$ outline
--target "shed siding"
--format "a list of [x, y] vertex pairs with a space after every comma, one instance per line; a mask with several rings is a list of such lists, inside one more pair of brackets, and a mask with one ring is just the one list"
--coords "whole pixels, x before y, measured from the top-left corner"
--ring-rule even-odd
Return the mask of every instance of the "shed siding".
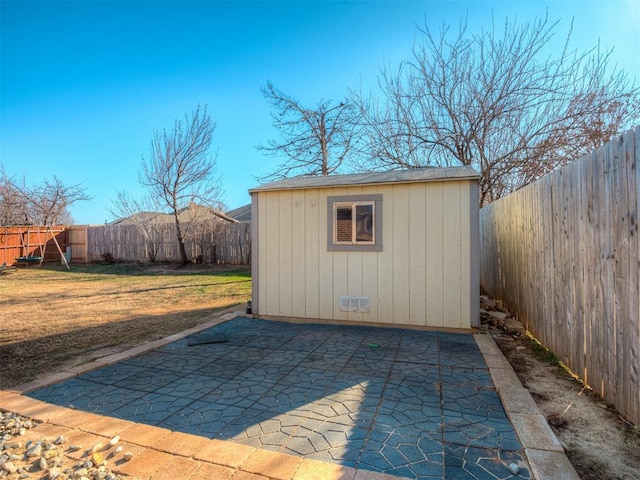
[[[324, 209], [320, 208], [318, 197], [318, 190], [304, 191], [302, 219], [297, 220], [303, 225], [305, 234], [305, 243], [304, 256], [305, 264], [304, 279], [305, 283], [304, 296], [305, 314], [301, 317], [314, 318], [320, 318], [320, 311], [319, 254], [321, 248], [319, 227], [320, 223], [320, 213], [324, 214]], [[298, 216], [299, 212], [294, 212]]]
[[442, 228], [444, 215], [444, 190], [442, 181], [429, 185], [429, 190], [426, 194], [426, 223], [427, 227], [426, 242], [426, 302], [429, 319], [429, 325], [436, 327], [441, 327], [445, 325], [444, 290], [443, 274], [444, 270], [443, 241]]
[[[258, 259], [255, 313], [260, 315], [453, 328], [467, 328], [477, 323], [470, 318], [469, 306], [478, 294], [471, 291], [473, 277], [471, 241], [473, 234], [471, 180], [418, 183], [253, 192], [260, 227], [257, 233]], [[358, 194], [383, 194], [382, 252], [327, 251], [327, 196]], [[339, 307], [340, 295], [370, 297], [370, 313], [342, 312]]]
[[427, 267], [426, 263], [427, 253], [425, 240], [428, 232], [426, 218], [427, 193], [425, 188], [412, 188], [409, 192], [409, 217], [411, 221], [409, 225], [409, 246], [408, 250], [410, 270], [409, 289], [408, 293], [410, 298], [409, 311], [410, 324], [421, 325], [427, 310], [426, 294], [427, 284]]

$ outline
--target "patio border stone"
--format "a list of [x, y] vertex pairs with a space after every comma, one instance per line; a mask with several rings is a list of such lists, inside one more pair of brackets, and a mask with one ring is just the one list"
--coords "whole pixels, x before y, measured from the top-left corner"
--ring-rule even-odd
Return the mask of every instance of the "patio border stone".
[[578, 474], [567, 458], [560, 443], [532, 398], [528, 390], [523, 387], [512, 366], [506, 359], [493, 339], [489, 334], [475, 334], [474, 337], [489, 367], [491, 376], [506, 413], [525, 450], [525, 455], [530, 466], [533, 477], [537, 480], [580, 480]]

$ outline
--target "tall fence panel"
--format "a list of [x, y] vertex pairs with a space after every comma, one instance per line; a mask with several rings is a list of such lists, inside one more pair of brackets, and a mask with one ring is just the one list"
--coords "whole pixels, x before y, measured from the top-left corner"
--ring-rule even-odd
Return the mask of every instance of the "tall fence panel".
[[[152, 259], [161, 262], [180, 262], [176, 229], [174, 224], [157, 224], [144, 236], [135, 225], [108, 225], [73, 227], [84, 232], [74, 232], [74, 241], [78, 243], [78, 248], [82, 243], [85, 250], [83, 261], [74, 255], [75, 249], [72, 245], [72, 255], [79, 261], [91, 262], [103, 260], [109, 256], [119, 261], [148, 261]], [[184, 245], [190, 261], [206, 263], [249, 264], [251, 257], [251, 231], [249, 221], [239, 223], [220, 223], [211, 228], [201, 229], [197, 235], [188, 235]]]
[[43, 257], [42, 261], [47, 263], [54, 262], [60, 263], [62, 259], [60, 250], [65, 254], [67, 243], [67, 227], [61, 226], [48, 227], [44, 226], [30, 225], [28, 226], [6, 226], [0, 227], [0, 264], [13, 265], [30, 263]]
[[77, 226], [73, 225], [68, 227], [67, 231], [68, 235], [68, 244], [67, 248], [71, 251], [70, 259], [71, 263], [82, 263], [87, 261], [87, 226], [83, 225]]
[[633, 423], [640, 425], [640, 244], [638, 221], [640, 182], [640, 126], [589, 155], [547, 175], [538, 181], [481, 209], [480, 214], [481, 268], [481, 286], [491, 294], [501, 299], [535, 336], [551, 349], [564, 363]]

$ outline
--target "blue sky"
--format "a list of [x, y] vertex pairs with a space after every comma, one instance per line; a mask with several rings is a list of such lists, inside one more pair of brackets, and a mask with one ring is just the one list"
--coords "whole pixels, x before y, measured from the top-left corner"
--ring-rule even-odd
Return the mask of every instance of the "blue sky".
[[140, 193], [137, 177], [142, 154], [147, 156], [154, 128], [170, 128], [175, 119], [205, 103], [215, 122], [214, 146], [219, 151], [218, 168], [224, 179], [227, 207], [234, 208], [249, 202], [248, 189], [257, 185], [255, 177], [269, 173], [279, 161], [256, 151], [255, 146], [277, 135], [271, 124], [270, 110], [259, 89], [269, 80], [286, 93], [311, 106], [321, 99], [341, 99], [351, 87], [373, 87], [381, 64], [408, 59], [417, 31], [415, 25], [425, 23], [436, 29], [442, 22], [455, 26], [468, 14], [472, 29], [491, 26], [491, 14], [501, 23], [506, 16], [524, 21], [543, 16], [548, 7], [550, 19], [562, 19], [560, 34], [565, 34], [574, 18], [573, 46], [580, 51], [594, 46], [615, 47], [613, 61], [640, 80], [640, 4], [637, 0], [473, 1], [258, 1], [76, 1], [0, 1], [0, 161], [10, 176], [25, 177], [29, 184], [55, 175], [67, 185], [82, 184], [93, 200], [72, 205], [71, 212], [77, 223], [102, 223], [111, 219], [106, 210], [119, 189]]

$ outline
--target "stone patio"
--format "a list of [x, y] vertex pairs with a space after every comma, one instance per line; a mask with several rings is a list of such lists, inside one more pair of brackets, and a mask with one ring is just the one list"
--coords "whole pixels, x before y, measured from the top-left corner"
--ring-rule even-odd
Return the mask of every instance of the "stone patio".
[[520, 467], [519, 478], [532, 478], [523, 448], [503, 407], [482, 354], [473, 335], [375, 327], [288, 323], [246, 318], [237, 318], [140, 355], [28, 393], [33, 399], [218, 440], [227, 440], [253, 447], [396, 476], [423, 479], [453, 479], [457, 478], [500, 479], [513, 477], [509, 465]]

